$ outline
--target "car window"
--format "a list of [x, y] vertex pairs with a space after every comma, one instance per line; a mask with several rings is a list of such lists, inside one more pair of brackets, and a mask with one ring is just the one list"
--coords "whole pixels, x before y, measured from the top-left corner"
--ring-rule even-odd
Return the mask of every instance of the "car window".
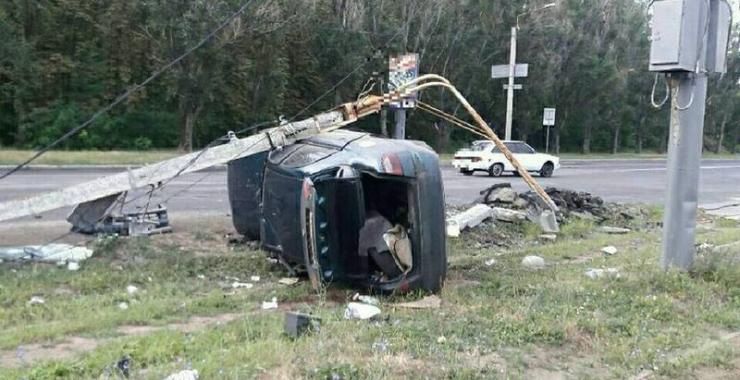
[[520, 150], [519, 144], [518, 143], [509, 142], [504, 144], [512, 153], [521, 153]]
[[490, 147], [491, 143], [489, 142], [475, 142], [471, 145], [470, 150], [475, 151], [482, 151], [486, 150]]
[[522, 145], [523, 153], [532, 154], [536, 153], [536, 151], [532, 147], [525, 143], [520, 144]]

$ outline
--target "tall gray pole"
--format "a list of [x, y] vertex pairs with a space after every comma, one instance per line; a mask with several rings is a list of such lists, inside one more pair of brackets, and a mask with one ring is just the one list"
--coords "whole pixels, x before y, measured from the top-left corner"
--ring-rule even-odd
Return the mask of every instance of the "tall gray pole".
[[394, 130], [394, 139], [405, 139], [405, 134], [406, 114], [406, 110], [402, 108], [395, 109], [395, 122], [396, 122]]
[[506, 121], [505, 128], [505, 140], [511, 140], [514, 103], [514, 89], [515, 79], [517, 40], [517, 26], [511, 27], [510, 57], [507, 96]]
[[694, 255], [695, 231], [698, 196], [699, 176], [702, 150], [704, 119], [707, 88], [707, 75], [703, 73], [694, 73], [683, 72], [671, 74], [672, 97], [668, 154], [668, 185], [666, 193], [663, 227], [663, 250], [661, 264], [664, 269], [675, 267], [686, 269], [690, 267], [693, 262]]

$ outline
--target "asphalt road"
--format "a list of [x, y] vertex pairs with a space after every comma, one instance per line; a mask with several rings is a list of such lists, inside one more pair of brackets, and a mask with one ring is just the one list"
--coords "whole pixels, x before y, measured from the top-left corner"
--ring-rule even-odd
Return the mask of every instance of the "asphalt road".
[[[665, 193], [666, 175], [665, 160], [565, 160], [561, 169], [551, 178], [536, 178], [544, 186], [552, 186], [588, 192], [601, 196], [607, 201], [661, 204]], [[180, 215], [196, 216], [205, 214], [227, 216], [229, 208], [226, 186], [226, 174], [224, 169], [213, 169], [208, 171], [185, 175], [172, 181], [149, 201], [154, 205], [165, 200], [175, 223]], [[121, 169], [28, 169], [0, 181], [0, 202], [69, 186], [121, 171]], [[740, 197], [740, 159], [713, 159], [702, 161], [699, 205], [708, 206], [737, 202]], [[495, 183], [510, 182], [517, 191], [526, 191], [526, 186], [520, 178], [508, 175], [493, 179], [479, 172], [472, 176], [465, 176], [456, 172], [454, 168], [445, 163], [442, 168], [447, 202], [458, 205], [473, 202], [481, 190]], [[70, 208], [42, 214], [42, 221], [63, 225], [62, 221], [70, 211]], [[7, 221], [0, 224], [0, 245], [3, 233], [13, 228]], [[145, 196], [130, 205], [144, 207], [149, 199]], [[16, 222], [26, 225], [39, 219], [27, 218]]]

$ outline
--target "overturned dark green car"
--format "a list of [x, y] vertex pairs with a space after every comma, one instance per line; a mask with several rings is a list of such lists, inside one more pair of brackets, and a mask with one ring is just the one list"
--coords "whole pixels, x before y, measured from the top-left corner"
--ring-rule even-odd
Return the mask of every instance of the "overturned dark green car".
[[252, 239], [259, 239], [263, 248], [297, 272], [307, 273], [313, 285], [337, 282], [381, 292], [420, 290], [435, 292], [441, 290], [446, 274], [446, 243], [443, 187], [438, 158], [435, 152], [422, 142], [379, 138], [366, 133], [340, 130], [315, 136], [286, 147], [231, 162], [228, 169], [228, 183], [233, 222], [238, 232]]

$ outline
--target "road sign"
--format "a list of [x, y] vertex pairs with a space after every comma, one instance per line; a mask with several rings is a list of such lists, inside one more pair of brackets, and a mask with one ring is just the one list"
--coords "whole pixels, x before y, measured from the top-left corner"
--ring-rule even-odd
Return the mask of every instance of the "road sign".
[[[509, 65], [493, 65], [491, 73], [493, 79], [501, 78], [505, 78], [509, 77], [509, 73], [510, 67]], [[516, 64], [514, 76], [517, 77], [528, 77], [528, 63], [523, 63], [521, 64]]]
[[[514, 86], [514, 90], [520, 90], [522, 89], [522, 85], [520, 84], [515, 84]], [[503, 87], [504, 90], [508, 90], [509, 86], [508, 84], [504, 84]]]
[[[389, 75], [388, 90], [392, 92], [404, 84], [418, 77], [418, 54], [413, 53], [403, 54], [389, 57]], [[398, 101], [393, 101], [388, 105], [392, 108], [411, 108], [415, 107], [417, 96], [416, 92], [404, 97]]]
[[555, 124], [556, 113], [556, 109], [554, 108], [544, 108], [543, 115], [543, 125], [546, 126], [554, 126]]

